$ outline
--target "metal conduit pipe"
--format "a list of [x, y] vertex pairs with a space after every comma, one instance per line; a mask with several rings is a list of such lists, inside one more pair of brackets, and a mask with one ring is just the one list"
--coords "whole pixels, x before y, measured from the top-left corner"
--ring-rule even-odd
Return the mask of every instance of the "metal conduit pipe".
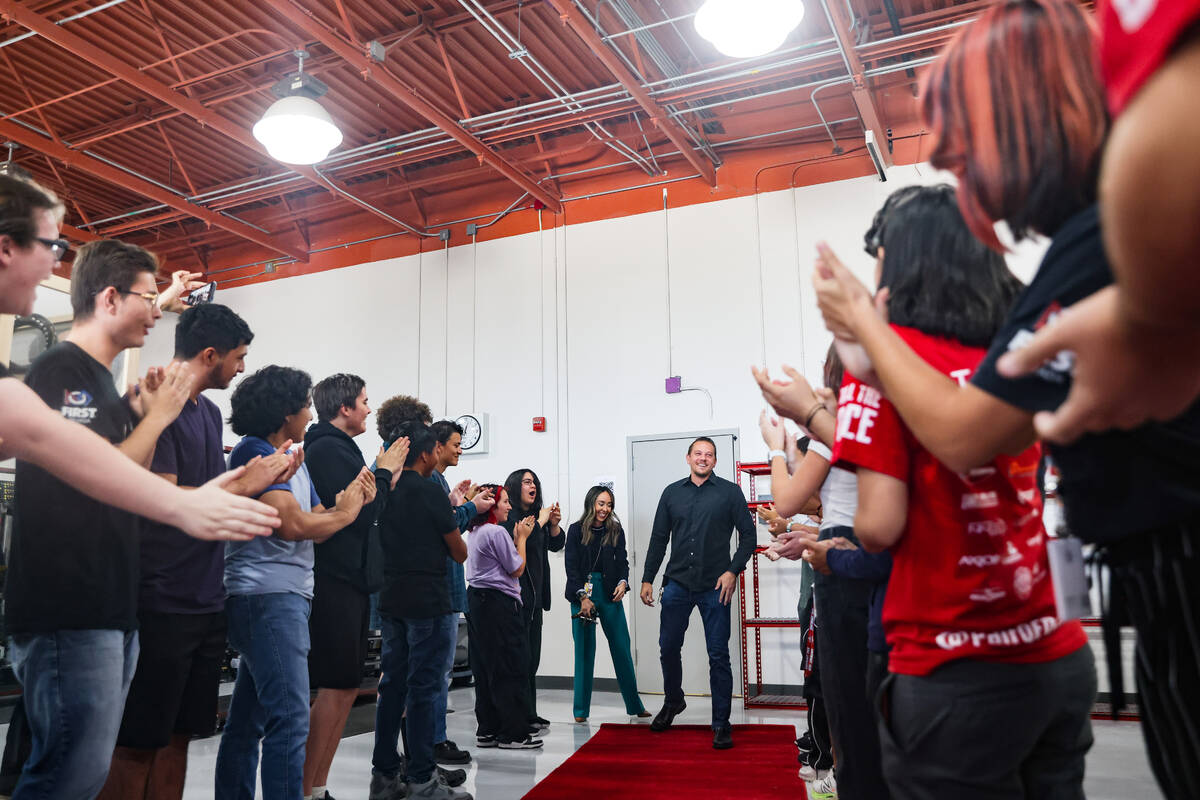
[[[126, 2], [126, 0], [110, 0], [100, 5], [83, 11], [55, 22], [56, 25], [62, 25], [66, 23], [78, 20], [107, 9]], [[35, 32], [31, 31], [0, 42], [0, 48], [6, 47], [37, 35]]]
[[[632, 186], [600, 191], [562, 199], [563, 202], [576, 201], [628, 191], [659, 186], [702, 177], [697, 173]], [[720, 147], [807, 130], [820, 126], [816, 124], [759, 134], [719, 143], [715, 146]], [[307, 251], [310, 255], [346, 247], [405, 235], [405, 232], [392, 232], [375, 236]], [[297, 262], [286, 257], [267, 259], [212, 271], [205, 273], [210, 276], [267, 264], [285, 265]], [[627, 161], [615, 164], [605, 165], [600, 167], [550, 175], [546, 179], [566, 177], [624, 165], [631, 162]], [[489, 213], [438, 224], [437, 228], [445, 228], [493, 216]], [[832, 124], [856, 121], [857, 116], [832, 121]], [[257, 277], [264, 273], [251, 276], [241, 276], [228, 280], [233, 281]], [[521, 200], [519, 200], [507, 209], [509, 214]], [[677, 150], [664, 155], [678, 155]]]
[[[833, 55], [835, 50], [823, 50], [800, 58], [780, 60], [770, 64], [742, 69], [697, 81], [691, 79], [762, 60], [758, 57], [694, 71], [680, 77], [688, 82], [681, 85], [666, 86], [676, 82], [669, 79], [648, 82], [643, 85], [653, 94], [662, 94], [673, 90], [688, 90], [724, 80], [780, 69]], [[425, 138], [432, 138], [425, 146], [452, 142], [436, 127], [400, 135], [338, 153], [323, 163], [340, 168], [352, 168], [375, 160], [342, 163], [352, 156], [392, 148], [405, 141], [417, 142]], [[497, 117], [523, 114], [540, 107], [561, 105], [561, 97], [531, 103], [516, 110], [504, 110], [482, 114], [462, 122], [474, 132], [489, 133], [573, 115], [575, 111], [559, 111], [520, 123], [487, 127], [477, 124]], [[289, 172], [282, 172], [186, 197], [190, 201], [227, 199], [272, 186], [301, 181], [301, 177]], [[627, 95], [619, 84], [578, 92], [574, 97], [595, 100], [616, 97], [615, 101], [585, 106], [587, 112], [628, 102]], [[154, 205], [91, 222], [79, 227], [91, 228], [141, 214], [166, 209], [164, 205]], [[784, 55], [835, 42], [833, 36], [778, 51], [774, 55]], [[964, 23], [952, 23], [932, 30], [956, 26]], [[873, 42], [872, 46], [887, 43], [889, 39]], [[926, 32], [922, 31], [915, 34], [906, 34], [904, 38]], [[421, 149], [412, 146], [409, 150]]]
[[[458, 0], [459, 4], [479, 22], [506, 50], [510, 58], [515, 58], [549, 91], [569, 107], [573, 105], [582, 110], [578, 102], [547, 69], [536, 60], [478, 0]], [[654, 168], [634, 150], [619, 140], [598, 123], [588, 123], [585, 127], [599, 140], [615, 150], [623, 151], [638, 160], [640, 168], [649, 173]]]

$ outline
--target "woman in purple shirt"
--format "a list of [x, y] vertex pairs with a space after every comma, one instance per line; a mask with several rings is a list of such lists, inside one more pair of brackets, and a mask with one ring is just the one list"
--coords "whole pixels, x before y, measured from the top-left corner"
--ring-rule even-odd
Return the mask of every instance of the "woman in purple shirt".
[[526, 541], [535, 526], [532, 515], [516, 523], [512, 536], [499, 524], [506, 521], [511, 510], [511, 501], [501, 486], [490, 484], [480, 488], [495, 492], [497, 502], [490, 512], [477, 516], [469, 526], [466, 569], [471, 666], [476, 684], [477, 745], [482, 748], [497, 747], [504, 749], [538, 749], [544, 742], [531, 736], [528, 721], [528, 647], [523, 619], [519, 579], [526, 567]]

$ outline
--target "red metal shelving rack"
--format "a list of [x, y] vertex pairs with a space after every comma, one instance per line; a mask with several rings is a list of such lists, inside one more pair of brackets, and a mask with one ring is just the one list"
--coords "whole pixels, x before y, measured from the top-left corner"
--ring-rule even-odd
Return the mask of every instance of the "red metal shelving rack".
[[[763, 694], [762, 654], [760, 630], [767, 628], [790, 628], [802, 630], [803, 625], [797, 617], [763, 617], [760, 603], [758, 558], [766, 548], [758, 547], [749, 566], [750, 577], [749, 588], [752, 595], [752, 615], [747, 616], [747, 589], [746, 570], [739, 575], [740, 588], [739, 597], [743, 687], [743, 708], [806, 708], [806, 701], [798, 695]], [[737, 462], [736, 467], [737, 481], [741, 486], [743, 474], [748, 478], [748, 506], [752, 515], [767, 502], [758, 499], [756, 477], [770, 474], [770, 465], [762, 462]], [[749, 669], [750, 663], [749, 647], [753, 638], [754, 680], [751, 684]], [[755, 631], [753, 637], [748, 634], [751, 630]]]

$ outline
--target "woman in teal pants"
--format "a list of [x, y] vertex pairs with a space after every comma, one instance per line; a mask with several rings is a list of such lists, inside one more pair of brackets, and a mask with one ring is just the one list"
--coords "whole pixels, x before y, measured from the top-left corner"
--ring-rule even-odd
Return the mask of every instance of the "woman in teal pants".
[[645, 719], [650, 716], [641, 701], [637, 690], [629, 633], [622, 600], [628, 589], [628, 562], [624, 532], [614, 510], [614, 496], [605, 486], [594, 486], [587, 492], [582, 519], [570, 526], [567, 534], [565, 559], [567, 578], [566, 598], [571, 602], [573, 635], [575, 645], [574, 712], [576, 722], [585, 722], [589, 716], [596, 648], [596, 624], [597, 620], [607, 639], [619, 686], [628, 714]]

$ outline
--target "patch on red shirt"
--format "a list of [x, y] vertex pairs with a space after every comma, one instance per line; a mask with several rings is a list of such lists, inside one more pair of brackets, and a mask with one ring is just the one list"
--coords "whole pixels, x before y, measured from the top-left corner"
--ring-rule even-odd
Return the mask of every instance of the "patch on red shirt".
[[[940, 463], [915, 439], [887, 398], [848, 373], [839, 394], [837, 437], [833, 458], [836, 465], [860, 467], [892, 476], [908, 484], [908, 518], [903, 536], [892, 549], [894, 562], [882, 618], [891, 652], [890, 670], [901, 673], [923, 675], [952, 660], [967, 658], [1002, 662], [1033, 663], [1055, 660], [1087, 643], [1079, 622], [1058, 623], [1042, 522], [1042, 499], [1035, 482], [1041, 446], [1036, 445], [1015, 457], [1003, 456], [966, 474], [955, 473]], [[960, 382], [966, 381], [986, 352], [912, 329], [892, 326], [926, 362]]]

